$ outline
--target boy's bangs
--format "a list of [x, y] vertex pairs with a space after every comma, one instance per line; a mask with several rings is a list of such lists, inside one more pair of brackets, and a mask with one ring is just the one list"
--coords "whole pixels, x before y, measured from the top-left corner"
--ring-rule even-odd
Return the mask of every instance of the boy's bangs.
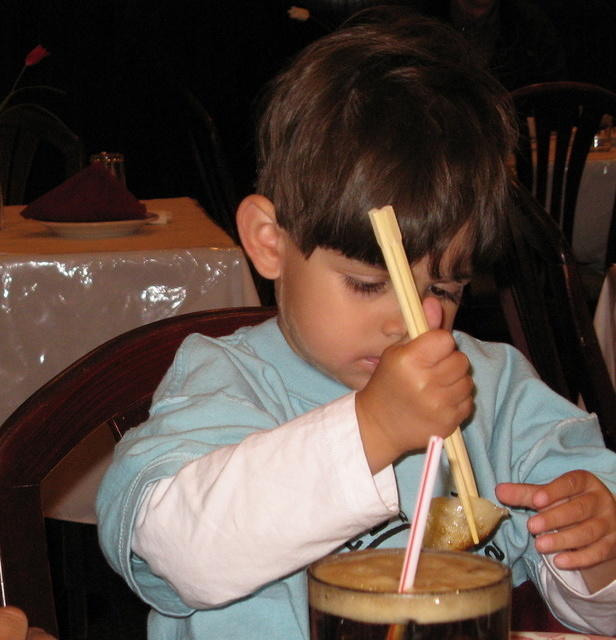
[[375, 153], [371, 144], [365, 152], [353, 157], [338, 158], [338, 176], [323, 175], [320, 182], [321, 188], [305, 200], [317, 206], [309, 215], [296, 217], [304, 222], [301, 229], [291, 223], [289, 230], [294, 240], [305, 255], [309, 255], [317, 246], [338, 250], [348, 257], [376, 265], [383, 266], [383, 256], [374, 236], [368, 213], [370, 209], [392, 204], [399, 222], [407, 255], [411, 263], [430, 255], [432, 276], [439, 276], [443, 254], [462, 230], [466, 241], [456, 248], [454, 262], [448, 265], [447, 270], [465, 275], [491, 261], [499, 249], [498, 242], [502, 231], [500, 203], [505, 195], [493, 192], [505, 184], [501, 156], [497, 150], [480, 158], [459, 150], [475, 148], [465, 135], [458, 135], [454, 141], [438, 136], [421, 136], [411, 145], [403, 145], [402, 153], [385, 154], [382, 148]]

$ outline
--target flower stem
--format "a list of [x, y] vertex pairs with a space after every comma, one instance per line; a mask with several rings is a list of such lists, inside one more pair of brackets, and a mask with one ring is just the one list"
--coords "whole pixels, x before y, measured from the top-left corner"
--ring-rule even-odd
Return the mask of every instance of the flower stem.
[[14, 94], [21, 79], [27, 67], [23, 66], [20, 71], [9, 92], [5, 98], [0, 103], [0, 112], [4, 111], [3, 110]]
[[9, 97], [13, 94], [17, 87], [27, 67], [23, 66], [20, 71], [10, 90], [8, 95], [7, 98]]

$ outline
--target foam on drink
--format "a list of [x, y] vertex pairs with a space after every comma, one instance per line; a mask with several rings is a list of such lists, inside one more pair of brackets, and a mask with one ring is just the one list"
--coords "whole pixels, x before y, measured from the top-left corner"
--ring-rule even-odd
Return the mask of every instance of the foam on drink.
[[329, 557], [311, 568], [310, 593], [311, 606], [327, 614], [378, 624], [406, 623], [411, 620], [420, 624], [434, 624], [489, 615], [509, 605], [510, 591], [510, 572], [503, 564], [467, 553], [423, 551], [421, 555], [413, 589], [410, 593], [397, 594], [397, 590], [405, 550], [385, 550], [352, 552]]

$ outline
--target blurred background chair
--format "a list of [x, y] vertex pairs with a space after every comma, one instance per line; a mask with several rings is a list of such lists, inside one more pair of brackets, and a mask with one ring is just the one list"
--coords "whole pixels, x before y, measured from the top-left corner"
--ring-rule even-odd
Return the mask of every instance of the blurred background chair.
[[[584, 211], [576, 208], [581, 179], [594, 138], [602, 126], [616, 121], [616, 94], [597, 85], [578, 82], [547, 82], [527, 86], [514, 90], [512, 96], [520, 125], [521, 135], [515, 158], [517, 177], [549, 212], [560, 227], [569, 246], [573, 246], [574, 227], [577, 215], [579, 224], [584, 224]], [[614, 221], [615, 199], [610, 210], [612, 221], [606, 241], [605, 259], [600, 269], [602, 273], [593, 283], [583, 270], [582, 275], [589, 291], [591, 306], [598, 293], [597, 288], [608, 265], [616, 261], [616, 227]]]
[[[177, 157], [182, 158], [183, 176], [179, 178], [182, 185], [179, 193], [195, 198], [213, 220], [230, 235], [236, 243], [240, 244], [235, 219], [236, 210], [240, 200], [235, 176], [231, 172], [227, 155], [215, 123], [207, 110], [197, 98], [189, 90], [183, 90], [178, 101], [179, 117], [185, 125], [186, 129], [179, 139], [182, 146], [176, 148]], [[266, 306], [274, 304], [273, 281], [265, 280], [248, 261], [261, 303]]]
[[544, 381], [557, 392], [575, 403], [581, 398], [588, 411], [595, 412], [599, 418], [607, 446], [616, 452], [616, 395], [594, 331], [592, 318], [585, 302], [585, 294], [574, 257], [560, 229], [522, 185], [516, 185], [513, 190], [512, 213], [509, 218], [510, 230], [510, 249], [496, 269], [495, 275], [505, 319], [513, 342], [531, 361]]
[[[83, 150], [80, 138], [55, 116], [35, 106], [21, 105], [16, 108], [3, 113], [0, 119], [0, 187], [3, 191], [5, 204], [25, 204], [61, 182], [81, 169], [83, 162]], [[42, 176], [41, 183], [35, 181]]]
[[[491, 288], [487, 296], [473, 293], [473, 282], [460, 310], [457, 327], [483, 339], [508, 341], [522, 351], [533, 364], [541, 378], [552, 388], [575, 404], [582, 399], [587, 409], [597, 413], [606, 445], [616, 452], [616, 394], [610, 380], [607, 368], [597, 341], [577, 266], [561, 230], [556, 223], [523, 185], [515, 183], [512, 188], [512, 198], [509, 222], [507, 251], [495, 267], [493, 277], [496, 296]], [[552, 615], [532, 583], [528, 581], [513, 590], [512, 625], [513, 630], [568, 631]]]
[[[0, 503], [3, 507], [0, 522], [0, 603], [19, 606], [26, 611], [32, 625], [41, 627], [65, 640], [80, 638], [144, 638], [147, 609], [106, 564], [97, 546], [95, 528], [89, 524], [85, 536], [77, 529], [52, 527], [51, 548], [65, 556], [53, 559], [58, 568], [51, 576], [47, 536], [41, 505], [41, 483], [54, 466], [84, 438], [102, 424], [106, 424], [118, 439], [129, 428], [138, 424], [147, 417], [152, 394], [169, 366], [180, 343], [189, 333], [198, 332], [212, 336], [228, 334], [241, 326], [256, 324], [273, 315], [274, 309], [242, 308], [198, 312], [177, 316], [143, 326], [114, 338], [86, 355], [57, 376], [26, 400], [0, 427]], [[110, 601], [106, 605], [110, 610], [94, 634], [90, 635], [94, 615], [103, 615], [87, 606], [92, 588]], [[88, 575], [89, 565], [96, 566], [96, 576]], [[127, 619], [127, 610], [138, 617], [136, 621]]]
[[559, 226], [523, 185], [516, 182], [512, 186], [507, 249], [495, 266], [493, 274], [496, 300], [491, 290], [485, 295], [476, 292], [472, 282], [459, 314], [456, 326], [480, 338], [510, 342], [525, 354], [546, 384], [576, 405], [581, 398], [588, 411], [597, 412], [607, 446], [616, 451], [616, 395], [596, 335], [575, 259]]
[[[236, 243], [240, 244], [235, 218], [235, 213], [240, 200], [235, 178], [230, 169], [226, 153], [216, 126], [209, 113], [197, 98], [190, 91], [184, 90], [180, 101], [183, 118], [187, 126], [186, 149], [179, 153], [187, 156], [184, 160], [187, 173], [184, 194], [195, 198], [215, 222], [228, 233]], [[249, 261], [250, 270], [261, 301], [265, 306], [274, 305], [273, 282], [264, 279]]]
[[237, 242], [239, 242], [235, 222], [235, 213], [239, 198], [218, 131], [213, 120], [207, 110], [190, 91], [184, 90], [179, 103], [187, 129], [187, 147], [188, 157], [184, 161], [190, 175], [186, 176], [188, 192], [184, 193], [197, 199], [209, 216]]

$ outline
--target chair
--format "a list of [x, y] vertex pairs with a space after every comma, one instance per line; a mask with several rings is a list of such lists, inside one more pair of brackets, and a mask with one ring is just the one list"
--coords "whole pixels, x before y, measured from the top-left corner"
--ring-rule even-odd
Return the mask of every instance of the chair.
[[[480, 338], [507, 340], [521, 350], [533, 364], [541, 378], [557, 392], [575, 403], [582, 398], [588, 410], [598, 414], [606, 445], [616, 452], [616, 395], [598, 344], [574, 259], [560, 229], [552, 218], [523, 185], [515, 182], [512, 186], [512, 204], [508, 219], [509, 240], [505, 254], [495, 265], [493, 276], [494, 291], [486, 287], [487, 295], [473, 295], [473, 282], [460, 310], [457, 327]], [[527, 582], [513, 590], [512, 629], [560, 632], [567, 631], [551, 614], [532, 583]]]
[[[196, 97], [189, 90], [183, 90], [181, 102], [187, 129], [188, 143], [186, 167], [188, 173], [185, 193], [196, 198], [211, 218], [231, 236], [236, 243], [240, 242], [235, 220], [235, 213], [239, 202], [234, 177], [231, 173], [217, 128], [209, 113]], [[250, 270], [262, 304], [270, 306], [274, 304], [273, 282], [263, 278], [250, 262]]]
[[170, 364], [181, 341], [190, 333], [197, 332], [212, 336], [224, 335], [242, 326], [258, 323], [274, 315], [274, 310], [266, 308], [238, 308], [190, 313], [155, 322], [122, 334], [90, 352], [50, 381], [23, 403], [0, 427], [0, 500], [2, 516], [0, 520], [0, 604], [18, 605], [27, 612], [32, 625], [40, 626], [57, 635], [58, 629], [41, 501], [41, 482], [54, 466], [86, 436], [102, 424], [107, 424], [118, 439], [128, 429], [145, 419], [153, 392]]
[[541, 378], [553, 389], [574, 403], [582, 399], [587, 409], [596, 412], [599, 417], [607, 446], [616, 451], [616, 398], [596, 336], [588, 308], [584, 305], [584, 294], [576, 263], [561, 231], [550, 216], [522, 184], [514, 183], [512, 189], [512, 204], [508, 221], [508, 245], [505, 253], [488, 276], [481, 274], [478, 286], [472, 281], [456, 320], [456, 327], [482, 339], [510, 342], [522, 351], [534, 366]]
[[523, 185], [516, 182], [512, 186], [512, 199], [508, 220], [508, 245], [503, 256], [494, 267], [494, 291], [487, 287], [484, 295], [473, 294], [473, 282], [470, 287], [470, 296], [464, 300], [455, 326], [480, 338], [510, 342], [522, 351], [534, 366], [540, 376], [551, 388], [574, 403], [582, 399], [587, 409], [598, 414], [607, 447], [616, 451], [616, 396], [597, 339], [576, 264], [569, 247], [556, 223]]
[[[60, 182], [80, 170], [83, 162], [83, 150], [80, 138], [56, 117], [33, 105], [20, 105], [14, 109], [4, 112], [0, 118], [0, 187], [4, 195], [4, 204], [25, 204], [30, 182], [33, 177], [33, 166], [38, 153], [46, 148], [62, 161], [53, 173], [57, 174]], [[45, 187], [52, 188], [57, 184], [49, 184]]]
[[505, 319], [513, 342], [531, 361], [544, 381], [556, 391], [576, 404], [580, 397], [588, 410], [597, 413], [607, 446], [616, 452], [616, 396], [596, 337], [576, 263], [562, 233], [553, 220], [522, 185], [514, 185], [512, 192], [512, 209], [509, 218], [510, 247], [502, 261], [496, 267], [495, 275]]
[[[511, 94], [520, 125], [521, 135], [515, 158], [518, 179], [532, 192], [540, 203], [546, 208], [563, 231], [565, 239], [571, 247], [572, 241], [577, 197], [586, 159], [595, 135], [601, 126], [603, 115], [609, 115], [616, 120], [616, 94], [597, 85], [578, 82], [548, 82], [530, 85], [514, 90]], [[607, 244], [606, 266], [616, 260], [616, 229], [612, 212], [612, 225]], [[551, 138], [555, 138], [555, 152], [550, 154]], [[529, 127], [529, 121], [534, 122], [534, 137]]]
[[194, 95], [190, 91], [184, 90], [180, 104], [187, 128], [188, 144], [186, 163], [187, 169], [190, 173], [189, 194], [196, 198], [215, 222], [220, 226], [237, 242], [239, 241], [235, 223], [235, 212], [238, 202], [235, 183], [227, 163], [218, 131], [209, 113]]

